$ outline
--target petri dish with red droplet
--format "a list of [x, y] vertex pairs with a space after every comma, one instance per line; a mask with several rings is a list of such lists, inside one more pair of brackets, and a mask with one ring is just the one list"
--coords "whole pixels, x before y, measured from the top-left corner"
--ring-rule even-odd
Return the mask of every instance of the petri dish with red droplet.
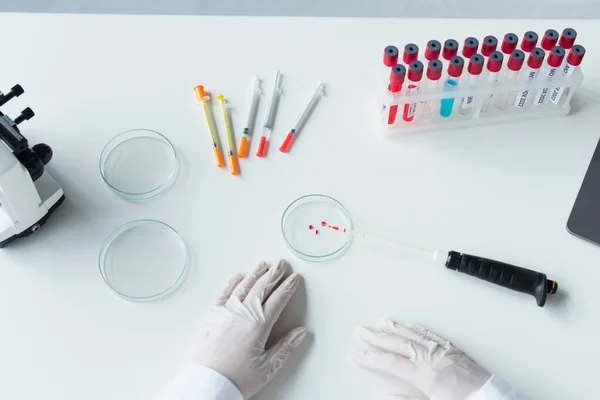
[[288, 249], [295, 255], [304, 260], [315, 262], [327, 261], [340, 256], [348, 250], [352, 242], [352, 221], [346, 208], [337, 200], [329, 196], [321, 194], [309, 194], [294, 200], [285, 210], [281, 219], [281, 230], [284, 241]]

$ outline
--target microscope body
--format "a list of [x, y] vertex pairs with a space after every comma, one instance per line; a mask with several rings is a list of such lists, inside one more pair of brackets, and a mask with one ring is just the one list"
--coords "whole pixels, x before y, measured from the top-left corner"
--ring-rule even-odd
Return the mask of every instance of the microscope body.
[[[43, 167], [52, 159], [52, 149], [43, 143], [30, 148], [27, 141], [21, 134], [17, 125], [22, 122], [33, 117], [33, 111], [26, 109], [21, 115], [13, 120], [0, 112], [0, 248], [4, 247], [18, 238], [24, 237], [38, 230], [47, 220], [50, 215], [64, 200], [64, 192], [56, 180]], [[7, 96], [0, 92], [0, 106], [23, 92], [21, 87], [16, 85]]]

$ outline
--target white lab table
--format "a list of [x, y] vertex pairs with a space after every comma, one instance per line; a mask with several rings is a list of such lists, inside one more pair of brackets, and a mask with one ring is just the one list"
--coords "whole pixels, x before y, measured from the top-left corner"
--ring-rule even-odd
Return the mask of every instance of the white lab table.
[[[48, 142], [56, 154], [48, 169], [63, 186], [68, 199], [41, 231], [0, 252], [0, 399], [93, 400], [144, 400], [153, 398], [190, 357], [196, 328], [223, 284], [231, 274], [251, 268], [259, 260], [286, 257], [306, 279], [278, 331], [305, 324], [312, 333], [310, 340], [257, 399], [370, 399], [403, 389], [397, 382], [359, 369], [346, 360], [346, 353], [356, 346], [352, 328], [386, 316], [419, 322], [446, 335], [480, 363], [513, 383], [538, 400], [593, 398], [597, 392], [600, 327], [596, 286], [600, 278], [600, 249], [568, 234], [565, 224], [598, 138], [600, 73], [593, 66], [600, 62], [595, 21], [545, 21], [239, 18], [155, 16], [0, 15], [3, 59], [0, 86], [4, 91], [19, 82], [27, 92], [2, 109], [10, 115], [30, 105], [37, 115], [21, 127], [32, 143]], [[384, 45], [414, 42], [423, 45], [429, 38], [466, 37], [551, 28], [559, 29], [574, 26], [588, 51], [584, 64], [586, 80], [570, 117], [461, 130], [445, 130], [389, 140], [379, 135], [378, 69]], [[518, 294], [448, 270], [403, 260], [393, 250], [356, 242], [346, 256], [325, 264], [311, 263], [294, 258], [285, 248], [278, 228], [282, 211], [294, 199], [307, 193], [327, 193], [343, 202], [357, 227], [425, 246], [460, 250], [540, 270], [559, 282], [561, 295], [541, 310], [530, 296]], [[191, 274], [180, 290], [169, 298], [150, 304], [129, 303], [110, 292], [98, 274], [97, 255], [104, 238], [117, 226], [140, 217], [165, 221], [182, 233], [192, 252]], [[266, 78], [265, 89], [269, 93], [276, 68], [284, 73], [284, 90], [276, 122], [271, 155], [242, 161], [240, 178], [215, 168], [204, 120], [191, 88], [200, 83], [231, 98], [237, 135], [246, 117], [248, 83], [256, 72]], [[139, 205], [120, 200], [104, 186], [98, 171], [98, 158], [104, 144], [118, 132], [137, 127], [151, 128], [168, 135], [180, 152], [183, 170], [175, 187], [163, 197]], [[321, 102], [289, 155], [275, 151], [319, 79], [327, 83], [327, 97]], [[257, 127], [262, 122], [269, 94], [263, 97]]]

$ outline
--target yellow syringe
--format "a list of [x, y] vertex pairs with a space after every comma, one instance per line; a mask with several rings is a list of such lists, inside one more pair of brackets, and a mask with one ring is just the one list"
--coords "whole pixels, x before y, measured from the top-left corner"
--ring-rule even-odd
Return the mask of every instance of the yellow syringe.
[[218, 132], [215, 125], [214, 120], [211, 109], [207, 103], [211, 99], [205, 92], [204, 86], [200, 85], [194, 87], [194, 91], [198, 100], [202, 105], [206, 120], [213, 145], [213, 149], [217, 164], [217, 165], [220, 168], [226, 165], [221, 151], [219, 147], [218, 136]]
[[227, 143], [228, 147], [228, 153], [230, 165], [230, 170], [232, 175], [237, 175], [240, 173], [239, 168], [236, 157], [235, 150], [235, 145], [229, 110], [230, 107], [228, 103], [225, 99], [223, 93], [217, 96], [220, 103], [223, 118], [226, 134]]

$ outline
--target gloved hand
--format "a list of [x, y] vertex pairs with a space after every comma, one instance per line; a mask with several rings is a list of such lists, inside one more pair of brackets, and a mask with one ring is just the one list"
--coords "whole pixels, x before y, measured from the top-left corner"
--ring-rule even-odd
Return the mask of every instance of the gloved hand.
[[270, 349], [266, 350], [265, 345], [273, 327], [290, 299], [297, 289], [301, 278], [295, 273], [289, 276], [281, 285], [277, 286], [283, 278], [288, 268], [286, 261], [282, 260], [270, 268], [265, 262], [261, 263], [246, 277], [239, 274], [231, 279], [214, 308], [202, 325], [199, 340], [199, 347], [195, 354], [195, 362], [217, 371], [234, 383], [245, 399], [249, 399], [262, 389], [281, 368], [296, 347], [303, 341], [307, 334], [307, 328], [295, 328]]
[[[377, 324], [376, 328], [370, 329], [361, 327], [356, 329], [356, 335], [362, 340], [378, 349], [378, 351], [357, 351], [350, 357], [354, 362], [364, 367], [389, 373], [413, 385], [422, 391], [432, 400], [466, 400], [469, 395], [478, 391], [490, 378], [490, 374], [469, 358], [446, 339], [418, 325], [409, 324], [405, 327], [389, 319], [384, 319]], [[407, 398], [398, 394], [397, 398]]]

